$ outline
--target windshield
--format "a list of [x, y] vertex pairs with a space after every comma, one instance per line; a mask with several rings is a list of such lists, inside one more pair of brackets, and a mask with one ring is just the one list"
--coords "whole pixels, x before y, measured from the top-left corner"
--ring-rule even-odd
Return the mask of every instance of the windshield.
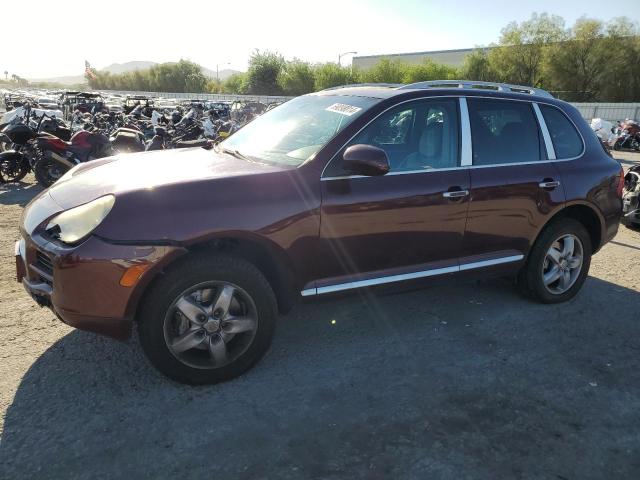
[[314, 155], [338, 133], [373, 104], [377, 103], [380, 99], [365, 97], [337, 96], [318, 96], [312, 95], [295, 98], [269, 111], [251, 122], [220, 144], [224, 150], [228, 150], [257, 161], [275, 164], [297, 166], [303, 163]]

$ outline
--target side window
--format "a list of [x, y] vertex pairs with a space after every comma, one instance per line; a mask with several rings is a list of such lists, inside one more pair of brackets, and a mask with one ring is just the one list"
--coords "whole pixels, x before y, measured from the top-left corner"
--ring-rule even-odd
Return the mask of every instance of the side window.
[[376, 121], [375, 130], [371, 132], [370, 144], [382, 147], [386, 145], [402, 145], [406, 144], [408, 135], [413, 122], [414, 114], [414, 110], [405, 108], [393, 112]]
[[538, 161], [544, 158], [543, 154], [542, 141], [537, 122], [532, 106], [529, 102], [502, 100], [467, 98], [472, 137], [473, 165], [489, 165]]
[[543, 116], [552, 141], [555, 152], [558, 159], [578, 157], [583, 150], [583, 144], [580, 136], [571, 122], [558, 108], [542, 104], [538, 104]]
[[416, 171], [457, 167], [459, 163], [459, 119], [457, 98], [418, 100], [400, 105], [380, 115], [354, 137], [334, 159], [325, 172], [325, 176], [339, 176], [348, 174], [341, 168], [341, 156], [344, 149], [357, 144], [368, 144], [381, 148], [387, 153], [391, 172]]

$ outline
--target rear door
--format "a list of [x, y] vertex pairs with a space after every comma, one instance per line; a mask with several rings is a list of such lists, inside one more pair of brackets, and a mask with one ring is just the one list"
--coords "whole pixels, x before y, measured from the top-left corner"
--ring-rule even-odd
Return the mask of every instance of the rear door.
[[472, 142], [472, 166], [470, 170], [471, 195], [467, 222], [461, 254], [461, 270], [467, 263], [486, 262], [487, 266], [498, 265], [507, 269], [520, 266], [537, 234], [541, 228], [566, 200], [554, 160], [555, 156], [544, 137], [548, 135], [537, 105], [531, 102], [490, 98], [468, 97], [467, 102]]

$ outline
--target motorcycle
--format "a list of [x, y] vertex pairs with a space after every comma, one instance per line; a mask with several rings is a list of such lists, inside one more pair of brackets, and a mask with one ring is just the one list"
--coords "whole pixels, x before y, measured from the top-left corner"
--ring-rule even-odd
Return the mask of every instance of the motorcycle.
[[207, 150], [213, 148], [214, 142], [205, 138], [190, 139], [190, 140], [179, 138], [171, 138], [166, 129], [159, 126], [154, 128], [155, 134], [151, 140], [146, 145], [145, 151], [163, 150], [172, 148], [175, 149], [186, 148], [201, 147]]
[[599, 118], [595, 118], [591, 120], [590, 126], [596, 135], [600, 140], [605, 150], [610, 151], [617, 138], [614, 132], [615, 130], [613, 123]]
[[123, 128], [119, 128], [109, 137], [97, 130], [93, 131], [83, 130], [75, 133], [68, 142], [53, 136], [40, 136], [34, 139], [37, 149], [41, 154], [34, 167], [34, 173], [38, 182], [44, 187], [49, 187], [69, 170], [77, 164], [121, 153], [145, 151], [144, 135], [138, 130]]
[[32, 171], [39, 158], [39, 152], [35, 147], [34, 140], [39, 137], [52, 137], [68, 140], [71, 136], [71, 130], [62, 120], [42, 114], [37, 122], [30, 120], [29, 115], [25, 116], [27, 123], [11, 123], [3, 128], [0, 132], [0, 144], [4, 147], [0, 155], [0, 183], [18, 182]]
[[619, 135], [613, 146], [614, 150], [628, 149], [640, 151], [640, 124], [631, 120], [626, 120], [620, 124], [620, 128]]
[[630, 168], [626, 174], [624, 179], [623, 196], [623, 212], [622, 223], [628, 227], [635, 226], [640, 226], [640, 165], [637, 165]]

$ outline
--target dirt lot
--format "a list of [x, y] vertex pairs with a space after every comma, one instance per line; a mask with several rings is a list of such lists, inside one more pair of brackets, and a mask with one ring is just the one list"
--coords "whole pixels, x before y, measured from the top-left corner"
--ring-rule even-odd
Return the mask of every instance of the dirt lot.
[[[39, 189], [29, 183], [0, 189], [0, 316], [0, 478], [184, 478], [247, 479], [300, 478], [435, 479], [639, 479], [640, 472], [640, 233], [622, 227], [617, 237], [594, 258], [590, 275], [580, 295], [569, 303], [556, 306], [536, 305], [518, 296], [509, 282], [501, 280], [442, 286], [415, 292], [379, 297], [358, 296], [298, 306], [282, 320], [271, 351], [255, 369], [235, 381], [218, 386], [195, 388], [175, 384], [158, 375], [143, 358], [135, 338], [124, 344], [67, 328], [47, 310], [38, 308], [14, 280], [13, 245], [22, 208]], [[640, 155], [623, 154], [625, 166], [640, 160]]]

